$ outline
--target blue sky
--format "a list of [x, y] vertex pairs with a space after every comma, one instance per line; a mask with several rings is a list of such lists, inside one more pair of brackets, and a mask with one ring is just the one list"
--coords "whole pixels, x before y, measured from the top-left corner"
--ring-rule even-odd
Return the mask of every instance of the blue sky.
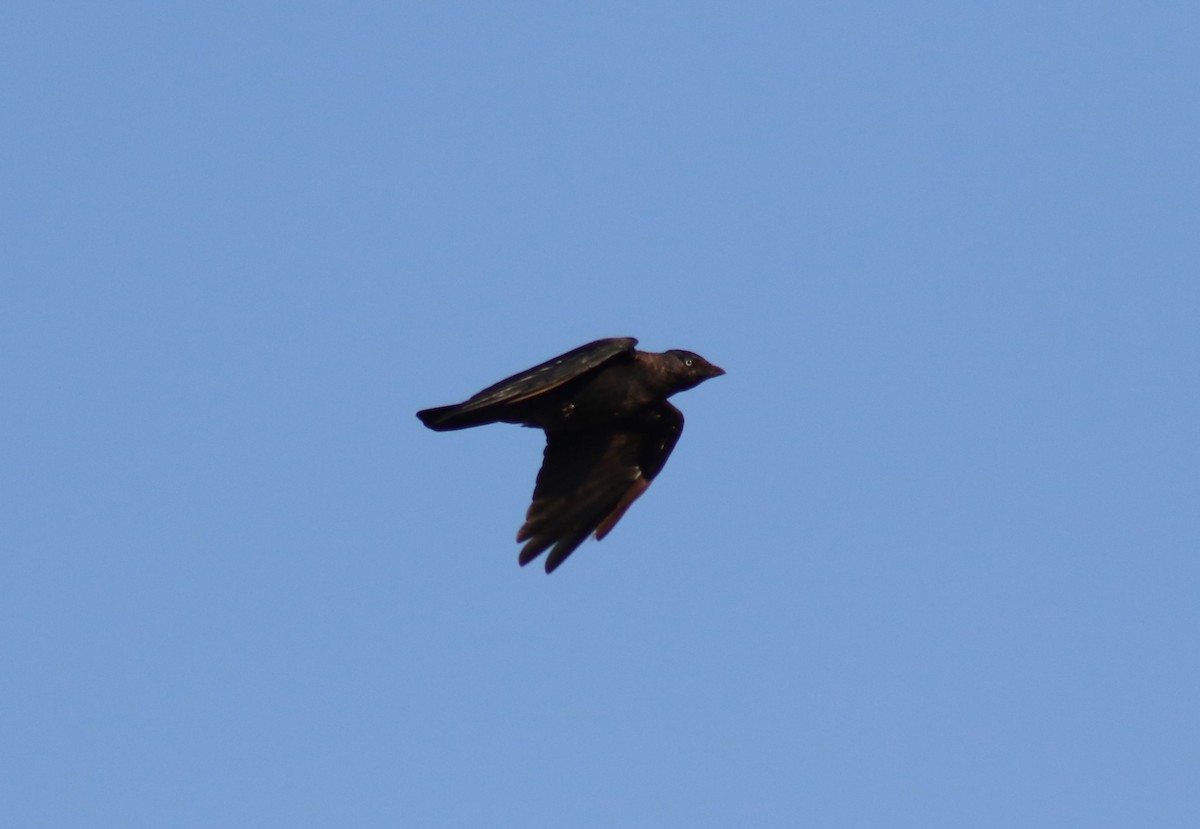
[[[459, 826], [1194, 827], [1200, 819], [1198, 430], [1200, 342], [1200, 13], [1185, 3], [196, 4], [13, 4], [2, 13], [4, 283], [0, 287], [0, 482], [5, 506], [0, 528], [0, 823], [24, 827]], [[517, 566], [514, 540], [540, 459], [541, 435], [509, 426], [435, 435], [412, 415], [602, 336], [637, 336], [645, 349], [695, 349], [729, 373], [677, 399], [688, 426], [666, 470], [604, 543], [587, 542], [554, 576]]]

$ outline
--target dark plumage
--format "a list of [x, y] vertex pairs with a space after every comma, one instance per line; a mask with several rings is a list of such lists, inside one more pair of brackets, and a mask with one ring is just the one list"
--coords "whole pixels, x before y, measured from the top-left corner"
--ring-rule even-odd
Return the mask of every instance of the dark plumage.
[[522, 567], [549, 549], [544, 569], [552, 573], [593, 531], [598, 540], [604, 537], [661, 470], [682, 432], [684, 417], [666, 398], [725, 372], [694, 353], [678, 350], [656, 353], [636, 351], [634, 337], [598, 340], [492, 385], [460, 404], [423, 410], [416, 414], [430, 430], [448, 431], [498, 422], [512, 423], [544, 429], [547, 440], [543, 463], [537, 479], [532, 502], [516, 540], [525, 543], [518, 559]]

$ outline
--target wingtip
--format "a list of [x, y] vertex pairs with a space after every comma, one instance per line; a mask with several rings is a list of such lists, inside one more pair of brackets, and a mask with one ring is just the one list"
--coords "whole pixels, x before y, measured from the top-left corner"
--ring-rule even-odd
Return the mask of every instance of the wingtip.
[[518, 558], [519, 565], [523, 567], [535, 560], [544, 552], [551, 542], [536, 538], [531, 538], [525, 545], [520, 552]]

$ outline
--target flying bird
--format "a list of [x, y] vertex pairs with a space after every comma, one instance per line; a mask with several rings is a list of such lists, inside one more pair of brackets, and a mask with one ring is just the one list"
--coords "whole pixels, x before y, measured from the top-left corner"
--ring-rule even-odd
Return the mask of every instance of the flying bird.
[[589, 343], [490, 386], [459, 404], [422, 410], [416, 414], [424, 425], [436, 431], [449, 431], [500, 422], [544, 429], [546, 445], [532, 500], [516, 540], [525, 543], [518, 557], [522, 567], [549, 550], [544, 570], [550, 574], [591, 534], [602, 540], [660, 472], [683, 431], [684, 417], [666, 398], [726, 372], [693, 352], [678, 350], [654, 353], [635, 350], [635, 338], [608, 338]]

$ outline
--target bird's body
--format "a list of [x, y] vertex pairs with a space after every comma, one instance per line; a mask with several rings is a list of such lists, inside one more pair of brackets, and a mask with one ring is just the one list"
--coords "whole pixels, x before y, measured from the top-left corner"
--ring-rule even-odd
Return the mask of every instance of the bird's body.
[[602, 539], [663, 467], [683, 428], [683, 416], [666, 398], [725, 372], [689, 351], [637, 352], [634, 338], [614, 338], [593, 342], [492, 385], [460, 404], [418, 411], [422, 423], [436, 431], [450, 431], [499, 421], [543, 429], [548, 439], [532, 502], [517, 540], [527, 542], [519, 557], [522, 566], [552, 547], [545, 569], [550, 573], [593, 532]]

